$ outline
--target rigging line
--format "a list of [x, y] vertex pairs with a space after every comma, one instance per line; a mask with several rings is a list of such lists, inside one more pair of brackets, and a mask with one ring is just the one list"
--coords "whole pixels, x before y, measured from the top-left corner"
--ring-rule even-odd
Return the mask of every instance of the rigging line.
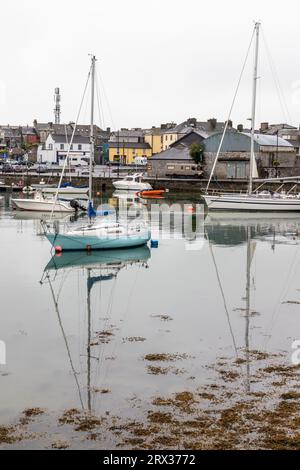
[[212, 257], [213, 261], [219, 286], [222, 297], [225, 310], [229, 328], [233, 343], [237, 359], [239, 357], [238, 355], [238, 351], [233, 331], [230, 319], [230, 317], [224, 292], [221, 281], [216, 262], [211, 243], [209, 239], [208, 238], [209, 247]]
[[[123, 334], [122, 333], [128, 313], [129, 307], [131, 303], [132, 297], [137, 283], [139, 272], [141, 269], [141, 265], [137, 265], [139, 266], [136, 266], [136, 271], [130, 293], [128, 297], [127, 306], [125, 310], [125, 312], [123, 316], [123, 320], [122, 325], [120, 330], [120, 334]], [[109, 371], [110, 364], [108, 364], [105, 372], [103, 375], [103, 386], [106, 382], [106, 381]], [[114, 357], [118, 348], [120, 345], [120, 343], [115, 342], [114, 345], [112, 352], [112, 357]]]
[[98, 77], [96, 74], [96, 93], [98, 109], [99, 118], [100, 126], [103, 129], [105, 129], [105, 122], [103, 106], [102, 105], [101, 94], [99, 90], [99, 86]]
[[[284, 285], [276, 303], [275, 306], [272, 316], [270, 320], [268, 328], [269, 328], [270, 334], [269, 336], [265, 338], [263, 345], [264, 348], [266, 348], [269, 341], [270, 341], [270, 337], [273, 330], [275, 326], [276, 320], [277, 315], [280, 313], [281, 305], [282, 307], [282, 302], [286, 295], [289, 288], [289, 282], [291, 278], [299, 264], [300, 260], [297, 260], [297, 255], [299, 251], [299, 245], [297, 246], [297, 250], [296, 257], [293, 252], [293, 259]], [[295, 267], [296, 261], [298, 261], [296, 266]]]
[[209, 179], [206, 189], [206, 193], [207, 193], [214, 173], [216, 166], [222, 147], [226, 132], [228, 128], [229, 121], [233, 110], [240, 86], [244, 72], [252, 45], [255, 33], [255, 27], [254, 29], [251, 38], [250, 42], [243, 65], [238, 81], [234, 96], [227, 119], [219, 146], [213, 165]]
[[65, 158], [59, 182], [56, 192], [53, 206], [51, 214], [50, 221], [52, 221], [55, 206], [57, 202], [59, 189], [61, 185], [66, 167], [67, 161], [68, 161], [70, 152], [70, 148], [73, 142], [76, 130], [80, 116], [87, 89], [89, 82], [92, 70], [92, 65], [89, 71], [82, 98], [77, 116], [75, 125], [72, 134], [69, 147], [66, 158]]
[[78, 379], [77, 374], [74, 367], [68, 342], [64, 329], [59, 311], [58, 303], [56, 300], [54, 290], [51, 281], [50, 277], [48, 274], [48, 279], [54, 304], [55, 305], [55, 309], [63, 336], [69, 359], [71, 367], [76, 383], [79, 395], [79, 399], [81, 404], [82, 409], [84, 410], [84, 406], [82, 396]]
[[103, 93], [107, 106], [109, 114], [113, 128], [117, 129], [116, 128], [116, 127], [113, 117], [111, 109], [107, 95], [104, 85], [104, 83], [102, 79], [101, 75], [99, 72], [99, 77], [101, 85], [102, 85]]
[[280, 82], [276, 67], [268, 45], [266, 37], [262, 28], [262, 34], [263, 40], [267, 54], [267, 57], [270, 68], [274, 82], [275, 86], [277, 89], [278, 97], [281, 108], [284, 115], [285, 119], [287, 118], [291, 123], [291, 116], [287, 105], [286, 102], [285, 96], [281, 86], [281, 82]]
[[[67, 129], [67, 125], [65, 124], [64, 126], [65, 130], [65, 135], [67, 147], [69, 145], [68, 138]], [[69, 177], [70, 181], [72, 180], [71, 171], [71, 161], [69, 157], [68, 161], [69, 167]], [[70, 146], [71, 148], [71, 143]]]

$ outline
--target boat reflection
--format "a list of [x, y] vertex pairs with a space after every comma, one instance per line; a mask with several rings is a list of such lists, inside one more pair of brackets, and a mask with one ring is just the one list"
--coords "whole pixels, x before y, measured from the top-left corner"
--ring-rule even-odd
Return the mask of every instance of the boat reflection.
[[234, 246], [246, 243], [248, 237], [266, 242], [270, 241], [273, 247], [277, 244], [290, 243], [296, 244], [300, 242], [299, 232], [300, 222], [300, 218], [292, 213], [285, 213], [278, 215], [278, 213], [261, 214], [247, 213], [243, 212], [239, 213], [224, 213], [220, 212], [210, 214], [206, 216], [204, 224], [206, 237], [213, 244], [223, 246]]
[[[51, 216], [51, 213], [47, 212], [47, 213], [32, 211], [15, 211], [11, 214], [13, 214], [13, 218], [16, 220], [49, 220]], [[76, 220], [77, 220], [77, 216], [73, 214], [69, 214], [56, 212], [53, 215], [52, 220], [63, 220], [72, 222]]]
[[79, 267], [78, 268], [99, 269], [116, 267], [117, 268], [121, 268], [133, 264], [147, 262], [151, 256], [151, 251], [146, 245], [141, 247], [133, 248], [129, 250], [124, 249], [116, 250], [111, 250], [93, 251], [89, 253], [76, 251], [64, 252], [62, 254], [53, 256], [45, 268], [45, 272], [56, 270]]
[[[151, 252], [147, 246], [144, 246], [127, 250], [109, 250], [89, 253], [81, 252], [67, 252], [53, 256], [45, 268], [41, 284], [47, 283], [49, 285], [55, 311], [57, 316], [58, 322], [65, 344], [67, 354], [77, 390], [80, 404], [82, 409], [89, 412], [94, 411], [93, 400], [93, 392], [97, 383], [92, 383], [93, 369], [98, 370], [101, 368], [100, 357], [103, 357], [101, 343], [97, 344], [93, 344], [93, 334], [96, 320], [98, 319], [93, 318], [92, 303], [92, 291], [94, 286], [103, 282], [107, 283], [116, 279], [120, 271], [127, 267], [136, 267], [149, 268], [147, 263], [151, 256]], [[87, 322], [86, 349], [86, 385], [80, 384], [79, 374], [75, 367], [69, 343], [68, 337], [60, 310], [59, 300], [63, 283], [58, 285], [57, 292], [55, 294], [55, 286], [56, 276], [52, 279], [51, 273], [70, 271], [77, 268], [83, 270], [86, 274], [86, 290]], [[100, 292], [101, 288], [99, 284]]]

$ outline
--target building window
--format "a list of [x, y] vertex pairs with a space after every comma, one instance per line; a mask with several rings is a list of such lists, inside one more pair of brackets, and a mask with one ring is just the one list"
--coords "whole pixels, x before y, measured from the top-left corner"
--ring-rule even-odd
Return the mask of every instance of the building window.
[[173, 135], [171, 135], [170, 138], [171, 142], [173, 139]]
[[53, 150], [53, 145], [51, 142], [49, 145], [49, 150]]
[[165, 138], [166, 142], [168, 139], [168, 135], [166, 135]]
[[70, 145], [70, 150], [73, 150], [73, 144]]
[[82, 149], [82, 144], [78, 144], [78, 150], [81, 151]]
[[60, 144], [60, 150], [64, 150], [64, 144]]

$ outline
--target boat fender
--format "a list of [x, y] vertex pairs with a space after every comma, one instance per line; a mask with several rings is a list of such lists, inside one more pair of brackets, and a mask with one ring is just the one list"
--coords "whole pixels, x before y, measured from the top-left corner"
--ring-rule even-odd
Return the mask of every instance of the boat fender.
[[91, 245], [87, 245], [86, 247], [86, 251], [89, 253], [90, 253], [92, 249]]
[[55, 246], [55, 250], [56, 254], [61, 254], [63, 250], [61, 246]]
[[151, 248], [158, 248], [159, 243], [158, 240], [151, 240]]
[[187, 208], [187, 212], [191, 214], [194, 214], [195, 212], [195, 208], [192, 206], [191, 206]]

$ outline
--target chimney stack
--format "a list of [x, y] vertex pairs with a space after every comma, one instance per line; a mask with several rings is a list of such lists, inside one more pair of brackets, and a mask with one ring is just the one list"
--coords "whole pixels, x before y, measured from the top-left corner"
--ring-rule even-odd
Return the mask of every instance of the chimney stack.
[[269, 127], [269, 123], [268, 122], [265, 122], [261, 123], [260, 127], [260, 131], [263, 132], [264, 132], [268, 131]]

